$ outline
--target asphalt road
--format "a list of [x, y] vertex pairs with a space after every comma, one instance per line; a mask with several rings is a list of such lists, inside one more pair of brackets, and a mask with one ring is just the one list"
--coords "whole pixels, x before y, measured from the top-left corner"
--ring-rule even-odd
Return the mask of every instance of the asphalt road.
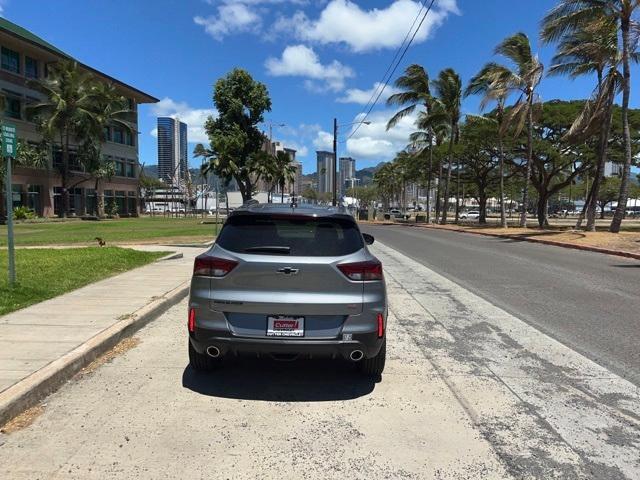
[[378, 240], [410, 257], [533, 326], [636, 385], [640, 384], [640, 261], [519, 241], [422, 228], [399, 226], [375, 226], [363, 225], [362, 231], [373, 235]]

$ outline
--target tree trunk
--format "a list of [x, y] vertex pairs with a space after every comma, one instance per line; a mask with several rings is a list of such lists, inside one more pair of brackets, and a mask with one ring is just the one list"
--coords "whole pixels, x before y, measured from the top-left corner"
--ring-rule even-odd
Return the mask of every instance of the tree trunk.
[[537, 206], [537, 215], [538, 225], [541, 229], [548, 225], [548, 220], [547, 215], [549, 194], [545, 193], [539, 193], [539, 196]]
[[528, 102], [527, 123], [528, 136], [527, 143], [527, 158], [522, 198], [522, 206], [520, 222], [520, 227], [526, 228], [527, 224], [527, 212], [529, 197], [528, 193], [532, 162], [533, 152], [533, 107], [532, 109], [533, 101], [533, 94], [532, 90], [529, 94]]
[[487, 196], [483, 187], [479, 186], [479, 195], [478, 199], [479, 205], [479, 224], [483, 225], [487, 225], [486, 214], [487, 200]]
[[505, 212], [504, 185], [504, 150], [502, 137], [503, 136], [499, 135], [499, 174], [500, 178], [499, 189], [500, 213], [500, 223], [502, 228], [507, 228], [507, 222]]
[[631, 79], [630, 66], [630, 18], [624, 17], [621, 22], [623, 46], [623, 98], [622, 103], [623, 133], [625, 161], [621, 181], [618, 203], [609, 231], [613, 233], [619, 233], [622, 221], [625, 215], [629, 189], [629, 181], [632, 158], [630, 128], [628, 115], [630, 96], [630, 83]]
[[426, 213], [426, 223], [429, 224], [431, 223], [431, 211], [430, 213], [431, 204], [430, 200], [431, 196], [432, 171], [433, 165], [433, 154], [432, 135], [430, 129], [428, 133], [429, 143], [429, 163], [427, 181], [427, 190]]
[[456, 198], [455, 217], [455, 221], [456, 225], [459, 221], [460, 203], [460, 166], [461, 168], [460, 162], [460, 158], [458, 158], [456, 164]]
[[442, 208], [441, 201], [441, 188], [443, 173], [443, 165], [441, 160], [439, 166], [438, 179], [436, 191], [436, 199], [435, 212], [436, 224], [440, 218], [441, 208]]
[[444, 204], [442, 213], [441, 224], [446, 224], [447, 222], [448, 205], [449, 195], [449, 189], [451, 177], [452, 156], [453, 150], [454, 139], [453, 124], [451, 130], [451, 136], [449, 144], [448, 160], [447, 169], [447, 175], [445, 183], [444, 194]]

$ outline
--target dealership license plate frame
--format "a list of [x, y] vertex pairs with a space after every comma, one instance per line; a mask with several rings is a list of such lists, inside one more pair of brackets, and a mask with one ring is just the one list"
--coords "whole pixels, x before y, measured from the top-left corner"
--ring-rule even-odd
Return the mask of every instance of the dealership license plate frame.
[[[274, 338], [301, 338], [305, 336], [305, 317], [301, 316], [272, 315], [267, 316], [266, 329], [266, 336]], [[277, 322], [292, 323], [297, 322], [297, 326], [292, 328], [287, 328], [283, 326], [278, 326]]]

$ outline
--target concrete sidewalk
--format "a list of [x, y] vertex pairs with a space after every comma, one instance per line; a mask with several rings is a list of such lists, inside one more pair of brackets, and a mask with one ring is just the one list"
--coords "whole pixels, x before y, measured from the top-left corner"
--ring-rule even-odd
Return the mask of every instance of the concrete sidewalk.
[[167, 251], [182, 254], [181, 258], [162, 260], [89, 285], [66, 294], [0, 317], [0, 411], [4, 406], [19, 383], [29, 382], [39, 372], [102, 334], [101, 340], [108, 338], [107, 331], [120, 322], [134, 316], [135, 312], [153, 313], [149, 307], [154, 306], [164, 310], [172, 305], [162, 305], [171, 296], [172, 304], [184, 297], [188, 288], [194, 258], [203, 251], [203, 247], [198, 248], [151, 245], [131, 247], [148, 251]]

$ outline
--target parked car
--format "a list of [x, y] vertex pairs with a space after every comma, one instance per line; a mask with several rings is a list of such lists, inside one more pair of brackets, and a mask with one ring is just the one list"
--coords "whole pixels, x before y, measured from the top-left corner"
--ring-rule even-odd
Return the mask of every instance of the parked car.
[[459, 218], [464, 219], [469, 219], [474, 220], [479, 219], [480, 215], [480, 213], [481, 212], [473, 210], [475, 211], [464, 212], [460, 213]]
[[214, 245], [205, 253], [196, 258], [191, 285], [188, 320], [190, 365], [196, 370], [206, 370], [218, 366], [225, 357], [238, 354], [267, 355], [277, 358], [315, 357], [319, 356], [342, 357], [357, 363], [364, 374], [381, 375], [385, 366], [387, 305], [386, 291], [381, 262], [366, 248], [375, 240], [369, 235], [363, 235], [352, 217], [333, 208], [306, 206], [294, 209], [286, 205], [248, 205], [234, 211], [226, 221]]

